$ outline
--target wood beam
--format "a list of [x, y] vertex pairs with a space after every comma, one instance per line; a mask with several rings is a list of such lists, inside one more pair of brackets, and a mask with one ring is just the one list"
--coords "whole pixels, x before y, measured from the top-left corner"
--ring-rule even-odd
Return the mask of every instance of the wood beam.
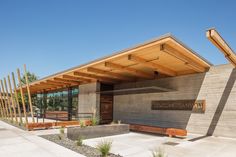
[[[76, 83], [71, 83], [73, 82], [69, 83], [64, 81], [65, 82], [56, 80], [52, 79], [54, 80], [49, 80], [49, 84], [50, 82], [57, 83], [63, 85], [70, 86], [74, 85]], [[80, 84], [78, 82], [76, 84]]]
[[18, 112], [18, 114], [20, 118], [20, 123], [22, 124], [23, 123], [22, 118], [20, 106], [19, 101], [17, 89], [15, 78], [13, 71], [12, 74], [12, 80], [14, 88], [14, 93], [17, 106]]
[[206, 70], [205, 68], [194, 62], [194, 61], [187, 57], [183, 55], [177, 50], [166, 44], [162, 44], [160, 47], [160, 50], [167, 53], [168, 54], [178, 59], [183, 62], [184, 62], [184, 64], [193, 70], [197, 72], [205, 72]]
[[49, 80], [47, 80], [46, 83], [49, 84], [57, 86], [65, 87], [69, 85], [68, 84], [64, 84], [56, 82]]
[[4, 108], [6, 112], [6, 117], [9, 118], [10, 117], [9, 114], [7, 106], [7, 103], [5, 97], [5, 92], [3, 90], [4, 88], [2, 80], [0, 80], [1, 84], [0, 87], [1, 85], [0, 91], [1, 101], [4, 106]]
[[89, 67], [88, 66], [87, 71], [90, 72], [95, 73], [103, 75], [105, 75], [116, 78], [121, 80], [125, 80], [128, 81], [133, 79], [130, 78], [125, 77], [127, 76], [123, 76], [119, 74], [109, 71], [107, 71], [95, 68]]
[[13, 114], [16, 122], [18, 123], [18, 119], [16, 115], [16, 108], [15, 101], [13, 95], [11, 83], [9, 74], [8, 76], [8, 82], [10, 94], [11, 102], [13, 109]]
[[52, 87], [52, 88], [60, 86], [58, 87], [65, 87], [63, 85], [59, 85], [51, 83], [44, 82], [40, 82], [39, 85], [40, 87], [40, 85], [44, 85], [46, 87]]
[[18, 84], [19, 82], [20, 92], [22, 103], [24, 115], [26, 124], [28, 125], [28, 117], [26, 111], [26, 107], [25, 103], [24, 94], [23, 92], [21, 80], [20, 71], [21, 70], [17, 69], [18, 81], [19, 81]]
[[71, 84], [80, 84], [80, 81], [76, 81], [62, 78], [53, 78], [54, 82], [55, 81]]
[[134, 69], [129, 67], [117, 64], [109, 62], [105, 62], [105, 66], [113, 69], [121, 70], [126, 71], [137, 76], [145, 78], [152, 79], [154, 78], [154, 76], [150, 74], [143, 71]]
[[138, 63], [153, 69], [161, 73], [165, 74], [169, 76], [176, 76], [177, 74], [176, 72], [168, 68], [156, 63], [150, 62], [147, 60], [141, 57], [136, 56], [132, 55], [129, 55], [128, 58], [128, 60], [130, 60]]
[[73, 75], [75, 76], [67, 75], [63, 75], [62, 78], [65, 79], [74, 81], [78, 81], [89, 82], [91, 81], [91, 79], [87, 79], [82, 77], [80, 77]]
[[3, 103], [5, 103], [3, 99], [2, 93], [3, 95], [1, 88], [1, 83], [0, 85], [0, 98], [3, 110], [4, 116], [6, 119], [8, 117], [7, 112], [5, 106], [5, 104]]
[[33, 123], [35, 123], [33, 109], [32, 101], [31, 96], [29, 85], [28, 75], [27, 74], [26, 66], [24, 63], [24, 68], [25, 78], [27, 90], [28, 96], [28, 98], [30, 109], [32, 120]]
[[211, 29], [206, 32], [206, 34], [207, 38], [224, 54], [226, 58], [230, 63], [236, 67], [236, 55], [229, 45], [227, 43], [220, 35], [215, 29]]
[[[12, 121], [13, 121], [13, 115], [12, 116], [11, 103], [10, 103], [9, 92], [8, 92], [7, 82], [6, 82], [6, 78], [4, 78], [5, 92], [4, 93], [5, 93], [5, 96], [7, 100], [8, 109], [9, 109], [10, 116]], [[4, 91], [4, 90], [3, 91]]]
[[76, 76], [78, 76], [90, 78], [98, 80], [102, 82], [103, 82], [113, 83], [118, 82], [113, 79], [115, 78], [111, 78], [97, 75], [93, 74], [90, 74], [81, 72], [74, 72], [73, 74]]

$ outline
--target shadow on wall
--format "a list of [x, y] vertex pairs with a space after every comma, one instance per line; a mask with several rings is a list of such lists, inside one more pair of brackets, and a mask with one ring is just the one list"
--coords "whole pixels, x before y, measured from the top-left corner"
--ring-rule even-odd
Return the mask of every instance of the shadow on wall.
[[217, 108], [212, 119], [207, 132], [207, 135], [213, 135], [213, 134], [215, 130], [219, 120], [221, 116], [225, 106], [230, 94], [235, 82], [236, 78], [236, 69], [233, 69], [230, 75], [224, 90], [219, 102], [217, 106]]
[[187, 126], [192, 113], [192, 111], [174, 110], [151, 110], [151, 101], [168, 100], [191, 100], [195, 99], [196, 100], [201, 89], [203, 83], [205, 79], [206, 73], [202, 73], [200, 74], [195, 74], [183, 76], [173, 77], [156, 80], [147, 81], [132, 83], [128, 83], [116, 85], [116, 89], [121, 89], [138, 87], [143, 86], [153, 86], [157, 85], [169, 89], [175, 89], [175, 91], [169, 92], [142, 93], [142, 94], [137, 93], [128, 95], [120, 95], [116, 96], [115, 102], [115, 106], [114, 110], [115, 114], [114, 119], [119, 119], [126, 123], [138, 124], [143, 125], [148, 125], [162, 127], [171, 127], [175, 128], [186, 129]]

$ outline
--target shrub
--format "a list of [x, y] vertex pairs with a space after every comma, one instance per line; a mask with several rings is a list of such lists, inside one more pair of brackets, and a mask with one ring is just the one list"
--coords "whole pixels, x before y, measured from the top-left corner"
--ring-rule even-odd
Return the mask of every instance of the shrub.
[[82, 128], [86, 127], [85, 122], [84, 120], [80, 120], [80, 127]]
[[61, 140], [62, 140], [62, 139], [61, 135], [58, 135], [58, 139]]
[[159, 146], [159, 148], [152, 151], [152, 157], [167, 157], [165, 154], [164, 150], [162, 149], [164, 148], [160, 148]]
[[60, 129], [60, 134], [64, 134], [63, 135], [65, 134], [65, 129], [66, 128], [62, 127]]
[[91, 120], [91, 125], [94, 126], [99, 124], [99, 118], [95, 116], [95, 118], [94, 116]]
[[77, 146], [82, 146], [83, 144], [83, 139], [85, 139], [81, 136], [80, 135], [76, 141]]
[[63, 137], [64, 139], [65, 133], [65, 128], [63, 127], [61, 127], [59, 131], [60, 133], [58, 136], [60, 141]]
[[112, 146], [112, 142], [110, 141], [100, 141], [102, 142], [98, 143], [97, 147], [96, 147], [100, 152], [102, 155], [102, 157], [107, 157], [110, 152], [110, 150]]

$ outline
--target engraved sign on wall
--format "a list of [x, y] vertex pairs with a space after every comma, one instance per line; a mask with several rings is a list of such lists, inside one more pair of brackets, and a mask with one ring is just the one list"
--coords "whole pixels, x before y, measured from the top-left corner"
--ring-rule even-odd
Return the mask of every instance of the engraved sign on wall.
[[158, 101], [152, 101], [152, 104], [151, 109], [154, 110], [181, 110], [192, 111], [194, 113], [204, 113], [205, 111], [206, 101], [204, 100], [162, 100]]

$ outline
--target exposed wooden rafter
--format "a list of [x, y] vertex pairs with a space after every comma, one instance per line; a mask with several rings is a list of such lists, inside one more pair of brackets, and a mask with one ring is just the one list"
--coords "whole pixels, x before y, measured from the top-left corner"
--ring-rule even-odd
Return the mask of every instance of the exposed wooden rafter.
[[110, 71], [103, 70], [91, 67], [90, 67], [86, 69], [88, 70], [86, 71], [98, 74], [105, 75], [115, 78], [122, 80], [133, 80], [131, 78], [124, 76], [120, 74], [115, 73]]
[[75, 76], [65, 75], [63, 75], [62, 78], [65, 79], [75, 81], [89, 82], [92, 80], [90, 79], [89, 79], [77, 76], [73, 75]]
[[54, 82], [55, 81], [71, 84], [81, 84], [79, 83], [81, 82], [72, 80], [61, 78], [53, 78]]
[[197, 72], [205, 72], [206, 70], [205, 68], [201, 66], [196, 63], [191, 59], [183, 55], [177, 50], [166, 44], [163, 44], [160, 46], [160, 50], [165, 52], [170, 55], [182, 61], [182, 63], [183, 61], [185, 65]]
[[177, 74], [176, 72], [168, 68], [163, 66], [156, 63], [150, 62], [147, 60], [141, 57], [140, 57], [133, 55], [129, 55], [128, 58], [130, 60], [138, 63], [153, 69], [161, 73], [165, 74], [169, 76], [176, 76]]
[[206, 34], [207, 38], [224, 54], [226, 58], [230, 63], [236, 67], [236, 54], [234, 52], [226, 42], [215, 29], [211, 29], [206, 32]]
[[60, 86], [69, 86], [71, 84], [65, 83], [57, 82], [49, 80], [47, 80], [46, 83], [47, 83]]
[[150, 74], [143, 71], [132, 68], [118, 64], [117, 64], [110, 62], [105, 62], [105, 66], [113, 69], [122, 70], [126, 71], [137, 76], [150, 79], [154, 78], [154, 76]]
[[102, 82], [114, 83], [118, 81], [113, 78], [106, 77], [93, 74], [91, 74], [80, 72], [74, 72], [73, 74], [76, 76], [78, 76], [90, 78], [98, 80]]

